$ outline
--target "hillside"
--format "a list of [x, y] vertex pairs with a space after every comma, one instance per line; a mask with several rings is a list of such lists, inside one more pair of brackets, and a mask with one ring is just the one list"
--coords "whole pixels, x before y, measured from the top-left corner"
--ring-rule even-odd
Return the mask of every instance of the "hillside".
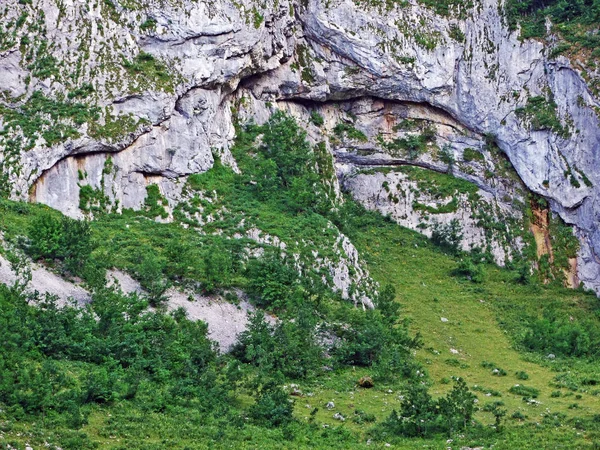
[[4, 448], [479, 448], [597, 448], [600, 444], [600, 219], [599, 0], [385, 0], [278, 1], [116, 0], [8, 0], [0, 9], [0, 356], [0, 445]]

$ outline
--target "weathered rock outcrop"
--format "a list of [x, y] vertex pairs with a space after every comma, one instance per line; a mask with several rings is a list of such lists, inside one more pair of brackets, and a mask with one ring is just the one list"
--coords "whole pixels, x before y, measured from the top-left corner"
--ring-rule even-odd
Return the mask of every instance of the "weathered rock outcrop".
[[[519, 221], [528, 196], [520, 181], [500, 172], [502, 156], [490, 153], [493, 143], [505, 153], [527, 189], [548, 199], [552, 210], [573, 226], [581, 244], [578, 260], [579, 279], [588, 287], [600, 290], [600, 146], [599, 103], [577, 69], [562, 55], [551, 59], [548, 47], [536, 40], [519, 41], [517, 33], [509, 31], [496, 0], [478, 0], [473, 8], [443, 18], [413, 0], [396, 4], [347, 0], [256, 3], [250, 0], [209, 2], [111, 1], [92, 4], [71, 1], [39, 0], [30, 5], [11, 0], [6, 4], [0, 38], [0, 71], [4, 92], [0, 111], [3, 187], [12, 197], [44, 202], [73, 216], [82, 216], [80, 189], [85, 186], [84, 210], [89, 201], [115, 208], [139, 208], [143, 205], [147, 184], [157, 184], [172, 207], [178, 203], [185, 176], [210, 169], [215, 154], [230, 165], [236, 165], [228, 151], [234, 135], [233, 118], [264, 121], [277, 105], [306, 118], [309, 111], [319, 111], [327, 121], [322, 128], [306, 124], [314, 141], [325, 140], [336, 161], [342, 185], [367, 206], [389, 214], [401, 224], [431, 231], [435, 221], [449, 224], [455, 217], [463, 223], [464, 247], [489, 245], [496, 260], [501, 263], [520, 249], [519, 232], [511, 234], [512, 241], [494, 235], [488, 239], [467, 194], [457, 191], [444, 196], [425, 192], [413, 173], [400, 171], [367, 171], [365, 167], [419, 166], [438, 172], [449, 172], [476, 185], [475, 193], [497, 221]], [[541, 108], [555, 117], [552, 124], [541, 127], [533, 120]], [[417, 141], [426, 127], [433, 128], [435, 139]], [[415, 118], [421, 128], [412, 129], [401, 121]], [[238, 104], [242, 98], [250, 99], [251, 108]]]

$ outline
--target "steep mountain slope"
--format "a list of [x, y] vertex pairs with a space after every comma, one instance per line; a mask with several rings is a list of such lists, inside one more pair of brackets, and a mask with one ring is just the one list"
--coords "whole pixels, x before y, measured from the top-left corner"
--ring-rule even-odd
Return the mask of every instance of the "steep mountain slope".
[[[0, 399], [0, 444], [19, 449], [57, 447], [68, 449], [93, 448], [324, 448], [434, 448], [595, 448], [600, 437], [596, 404], [600, 394], [598, 358], [598, 300], [594, 294], [521, 280], [518, 273], [489, 264], [480, 266], [484, 276], [476, 283], [460, 270], [465, 257], [453, 257], [418, 234], [346, 202], [351, 214], [338, 222], [343, 232], [353, 240], [376, 281], [395, 285], [403, 321], [392, 324], [401, 332], [407, 324], [412, 334], [420, 333], [423, 344], [414, 354], [384, 354], [384, 364], [339, 364], [337, 352], [320, 358], [301, 340], [301, 328], [276, 333], [278, 344], [265, 355], [265, 335], [252, 319], [254, 347], [246, 354], [258, 359], [241, 364], [239, 350], [214, 360], [203, 323], [186, 321], [180, 310], [173, 315], [147, 309], [145, 300], [100, 289], [86, 308], [59, 309], [48, 299], [33, 296], [20, 301], [15, 290], [0, 286], [0, 335], [2, 339]], [[165, 270], [170, 274], [201, 270], [204, 249], [226, 255], [226, 247], [209, 244], [193, 230], [149, 220], [141, 212], [122, 215], [106, 215], [91, 223], [98, 246], [93, 255], [139, 275], [145, 263], [137, 260], [136, 249], [151, 248], [153, 257], [169, 259]], [[396, 433], [389, 423], [396, 411], [404, 411], [411, 386], [429, 386], [436, 399], [452, 393], [453, 377], [462, 377], [477, 398], [473, 425], [458, 432], [433, 433], [418, 438]], [[333, 332], [356, 331], [365, 339], [349, 350], [378, 353], [381, 313], [330, 300], [322, 293], [311, 291], [303, 299], [331, 329], [323, 345], [340, 344]], [[40, 217], [59, 215], [40, 205], [1, 201], [0, 226], [8, 240], [40, 223]], [[255, 409], [269, 381], [284, 384], [285, 394], [264, 404], [278, 414], [285, 415], [285, 405], [290, 405], [291, 423], [262, 422]], [[526, 338], [536, 324], [553, 315], [540, 348], [529, 348]], [[286, 371], [285, 378], [269, 365], [283, 357], [296, 370], [311, 362], [308, 376]], [[288, 321], [290, 310], [277, 309], [280, 324]], [[289, 297], [288, 308], [292, 307], [305, 286]], [[360, 386], [362, 376], [373, 380], [374, 387]], [[389, 319], [395, 309], [378, 303]], [[269, 284], [264, 292], [272, 295], [277, 285]], [[494, 413], [500, 413], [500, 428], [496, 428]], [[233, 283], [244, 283], [239, 271]], [[286, 325], [302, 324], [297, 318]], [[247, 274], [246, 289], [253, 279]]]
[[6, 0], [0, 7], [0, 444], [9, 448], [386, 448], [599, 448], [599, 350], [600, 234], [600, 67], [599, 0], [276, 0], [268, 3], [251, 0]]
[[[49, 0], [25, 2], [12, 0], [3, 5], [0, 38], [0, 72], [4, 81], [1, 113], [3, 191], [10, 196], [45, 203], [77, 218], [94, 209], [142, 208], [150, 185], [157, 185], [172, 211], [181, 201], [186, 177], [212, 168], [216, 154], [223, 163], [236, 167], [229, 149], [235, 133], [234, 121], [263, 123], [276, 105], [305, 117], [313, 110], [328, 120], [325, 129], [310, 133], [334, 155], [342, 185], [364, 204], [390, 214], [400, 223], [431, 234], [457, 219], [463, 228], [462, 248], [479, 247], [500, 264], [526, 249], [528, 190], [548, 200], [550, 209], [573, 227], [581, 247], [560, 260], [571, 284], [599, 289], [598, 153], [600, 135], [594, 54], [583, 60], [555, 39], [568, 28], [552, 29], [547, 40], [523, 39], [514, 19], [495, 0], [440, 2], [310, 1], [262, 4], [253, 2], [131, 1], [69, 2]], [[449, 172], [478, 186], [464, 191], [424, 186], [420, 172], [364, 173], [363, 166], [415, 165], [439, 172]], [[498, 168], [505, 165], [500, 152], [506, 155], [522, 182]]]

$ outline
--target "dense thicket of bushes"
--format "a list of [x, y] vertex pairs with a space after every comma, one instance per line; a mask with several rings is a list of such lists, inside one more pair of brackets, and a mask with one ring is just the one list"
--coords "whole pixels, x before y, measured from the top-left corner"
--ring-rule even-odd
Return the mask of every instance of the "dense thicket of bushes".
[[547, 354], [551, 353], [557, 355], [579, 357], [585, 356], [592, 357], [600, 357], [600, 332], [592, 322], [571, 319], [564, 317], [558, 317], [552, 311], [548, 311], [546, 317], [530, 319], [527, 332], [522, 342], [526, 349]]
[[92, 242], [89, 222], [74, 220], [66, 217], [60, 218], [48, 213], [35, 217], [32, 221], [27, 231], [30, 242], [27, 248], [29, 255], [35, 260], [43, 259], [58, 260], [63, 264], [64, 269], [74, 275], [83, 276], [89, 268], [89, 257], [94, 247]]
[[215, 408], [214, 402], [227, 402], [227, 396], [211, 374], [215, 371], [216, 355], [213, 344], [207, 337], [207, 326], [202, 322], [188, 320], [180, 309], [171, 314], [148, 310], [148, 303], [134, 295], [126, 296], [111, 290], [101, 290], [94, 295], [92, 302], [84, 307], [72, 306], [59, 306], [56, 299], [50, 296], [29, 299], [16, 290], [0, 285], [0, 339], [4, 348], [0, 355], [0, 401], [16, 418], [28, 414], [56, 414], [56, 420], [66, 420], [68, 425], [78, 427], [83, 423], [81, 408], [89, 403], [109, 403], [124, 399], [143, 402], [152, 408], [162, 409], [168, 404], [193, 401], [200, 407]]

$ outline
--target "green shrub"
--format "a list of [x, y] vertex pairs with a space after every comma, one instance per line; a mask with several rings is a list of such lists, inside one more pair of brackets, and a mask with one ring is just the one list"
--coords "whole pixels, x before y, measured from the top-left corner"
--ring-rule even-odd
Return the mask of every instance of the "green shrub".
[[512, 386], [509, 390], [510, 393], [528, 398], [537, 398], [540, 392], [538, 388], [529, 387], [522, 385], [519, 384]]
[[155, 30], [157, 22], [153, 17], [147, 17], [145, 21], [140, 25], [140, 30], [144, 31]]
[[64, 229], [61, 220], [49, 214], [43, 214], [33, 219], [28, 230], [28, 236], [30, 240], [30, 244], [28, 248], [28, 252], [35, 261], [43, 258], [51, 259], [58, 258], [61, 253], [64, 239]]
[[394, 154], [398, 154], [399, 151], [405, 152], [410, 160], [416, 159], [420, 155], [427, 152], [429, 144], [436, 142], [436, 133], [434, 129], [428, 126], [423, 128], [420, 134], [412, 134], [405, 137], [396, 138], [390, 142], [385, 142], [380, 139], [380, 144], [387, 150]]
[[159, 306], [166, 302], [167, 298], [165, 295], [166, 290], [171, 286], [165, 276], [166, 260], [156, 255], [152, 249], [145, 247], [141, 247], [138, 251], [135, 268], [135, 278], [139, 281], [141, 286], [147, 293], [149, 303], [153, 306]]
[[168, 92], [172, 92], [174, 88], [174, 74], [170, 72], [164, 62], [156, 58], [151, 54], [142, 51], [131, 61], [124, 59], [122, 65], [131, 77], [137, 80], [143, 86], [148, 86], [152, 85], [162, 89]]
[[456, 24], [452, 24], [449, 29], [449, 37], [462, 44], [465, 40], [465, 35], [460, 28]]
[[352, 418], [352, 421], [357, 424], [361, 424], [372, 423], [376, 421], [376, 419], [375, 415], [367, 413], [365, 411], [358, 409], [356, 409]]
[[203, 268], [202, 274], [203, 288], [208, 293], [213, 293], [217, 290], [231, 285], [234, 275], [242, 270], [240, 262], [242, 258], [242, 247], [239, 242], [226, 239], [213, 239], [206, 247], [202, 252]]
[[490, 396], [497, 397], [502, 397], [502, 395], [499, 391], [481, 386], [479, 385], [473, 385], [472, 390], [477, 392], [481, 392], [487, 395], [489, 394]]
[[528, 330], [522, 341], [523, 345], [529, 350], [544, 353], [551, 353], [559, 355], [580, 357], [581, 356], [599, 356], [600, 334], [598, 331], [591, 323], [584, 321], [572, 321], [558, 317], [551, 312], [548, 312], [546, 317], [533, 319], [528, 323]]
[[507, 372], [503, 369], [501, 368], [493, 362], [487, 361], [482, 361], [481, 364], [482, 367], [486, 368], [491, 370], [492, 375], [499, 376], [506, 376]]
[[504, 402], [500, 401], [495, 401], [493, 402], [489, 402], [484, 405], [481, 409], [485, 412], [491, 412], [495, 409], [499, 407], [504, 406]]
[[482, 265], [476, 263], [469, 257], [463, 257], [460, 261], [458, 267], [454, 271], [454, 275], [465, 278], [474, 283], [482, 283], [485, 278], [485, 271]]
[[515, 411], [511, 416], [512, 419], [521, 420], [526, 420], [527, 418], [527, 416], [521, 412], [519, 411]]
[[516, 378], [520, 380], [525, 380], [529, 379], [529, 375], [526, 372], [522, 371], [517, 371], [515, 374]]
[[345, 137], [352, 140], [356, 140], [360, 142], [366, 142], [368, 139], [366, 135], [361, 131], [357, 129], [352, 125], [344, 122], [340, 122], [334, 127], [333, 131], [335, 135], [341, 138]]
[[306, 377], [314, 373], [321, 364], [323, 349], [317, 343], [315, 332], [316, 321], [314, 315], [305, 308], [300, 308], [293, 321], [289, 320], [282, 321], [276, 325], [270, 325], [265, 319], [264, 313], [259, 311], [251, 316], [248, 329], [241, 334], [231, 352], [234, 356], [242, 362], [250, 364], [260, 369], [261, 373], [266, 375], [279, 372], [289, 377], [298, 379]]
[[529, 97], [525, 106], [520, 108], [515, 111], [516, 115], [524, 120], [530, 125], [533, 130], [550, 130], [564, 137], [568, 137], [569, 133], [568, 128], [564, 127], [560, 121], [557, 111], [557, 106], [553, 98], [547, 98], [544, 96], [536, 96], [534, 97]]
[[463, 160], [467, 162], [476, 161], [484, 161], [485, 159], [484, 155], [478, 151], [472, 148], [468, 148], [470, 147], [464, 149], [463, 154]]
[[280, 111], [276, 111], [262, 129], [264, 132], [262, 141], [263, 145], [260, 149], [263, 156], [274, 161], [277, 168], [277, 174], [283, 186], [288, 187], [294, 177], [306, 176], [312, 167], [313, 158], [310, 146], [306, 140], [306, 132], [300, 129], [294, 119]]
[[64, 270], [74, 275], [85, 276], [87, 270], [89, 270], [90, 256], [94, 248], [91, 238], [90, 222], [74, 220], [66, 217], [60, 219], [50, 213], [45, 213], [33, 219], [28, 229], [29, 244], [26, 251], [34, 260], [45, 259], [55, 259], [60, 261]]
[[255, 404], [250, 409], [250, 415], [255, 422], [268, 427], [277, 427], [286, 425], [293, 420], [293, 403], [284, 390], [280, 387], [270, 384], [263, 388], [258, 397]]
[[148, 217], [154, 218], [156, 217], [160, 217], [164, 219], [168, 217], [168, 214], [164, 207], [168, 205], [167, 201], [161, 194], [158, 185], [154, 184], [146, 186], [146, 196], [144, 200], [144, 208], [147, 213]]
[[401, 304], [396, 300], [396, 291], [393, 285], [387, 284], [379, 292], [375, 300], [375, 306], [381, 313], [382, 318], [389, 323], [392, 324], [396, 323], [400, 317]]
[[[93, 301], [84, 307], [58, 306], [55, 298], [48, 296], [36, 299], [36, 306], [29, 304], [29, 300], [18, 292], [0, 284], [0, 339], [3, 343], [3, 352], [0, 361], [0, 401], [6, 406], [21, 408], [27, 414], [63, 414], [70, 423], [77, 425], [85, 422], [85, 416], [79, 408], [88, 402], [107, 403], [115, 400], [135, 397], [142, 383], [150, 386], [155, 396], [159, 386], [169, 386], [170, 394], [165, 401], [175, 403], [190, 393], [197, 397], [201, 391], [208, 404], [212, 392], [209, 384], [205, 385], [208, 368], [216, 358], [212, 343], [206, 338], [207, 328], [203, 322], [193, 322], [181, 315], [147, 311], [147, 303], [134, 296], [125, 297], [113, 291], [101, 290], [93, 294]], [[178, 387], [185, 384], [193, 389], [187, 394]]]
[[394, 411], [382, 425], [383, 430], [392, 434], [413, 437], [427, 437], [439, 433], [446, 433], [450, 434], [454, 432], [464, 430], [469, 426], [473, 416], [475, 396], [469, 390], [462, 378], [457, 378], [451, 392], [435, 402], [428, 392], [426, 387], [420, 384], [410, 384], [401, 404], [401, 408], [399, 412]]
[[377, 310], [358, 311], [345, 309], [338, 312], [344, 314], [339, 323], [332, 325], [330, 329], [338, 339], [331, 351], [332, 356], [341, 364], [366, 367], [375, 365], [383, 377], [402, 370], [408, 360], [407, 356], [411, 348], [416, 348], [420, 346], [420, 338], [410, 339], [403, 327], [390, 328], [388, 321], [382, 317], [381, 312]]
[[312, 110], [310, 114], [310, 121], [315, 125], [319, 127], [321, 127], [324, 123], [324, 119], [316, 110]]
[[571, 1], [561, 0], [549, 0], [545, 1], [535, 0], [508, 0], [505, 4], [505, 11], [510, 29], [516, 30], [518, 22], [521, 26], [521, 38], [544, 38], [546, 34], [545, 20], [548, 16], [554, 25], [559, 27], [562, 37], [570, 43], [594, 49], [597, 40], [587, 35], [586, 31], [591, 24], [592, 26], [600, 20], [600, 3], [596, 0], [575, 0]]
[[258, 259], [254, 259], [249, 262], [246, 273], [249, 280], [248, 292], [254, 300], [259, 306], [267, 308], [280, 309], [285, 307], [292, 299], [294, 291], [298, 288], [300, 283], [298, 274], [288, 263], [288, 261], [280, 257], [276, 253], [271, 253], [265, 257]]
[[453, 219], [447, 224], [436, 223], [433, 225], [431, 238], [432, 242], [444, 250], [452, 254], [458, 254], [460, 250], [460, 246], [463, 236], [460, 223], [457, 219]]

